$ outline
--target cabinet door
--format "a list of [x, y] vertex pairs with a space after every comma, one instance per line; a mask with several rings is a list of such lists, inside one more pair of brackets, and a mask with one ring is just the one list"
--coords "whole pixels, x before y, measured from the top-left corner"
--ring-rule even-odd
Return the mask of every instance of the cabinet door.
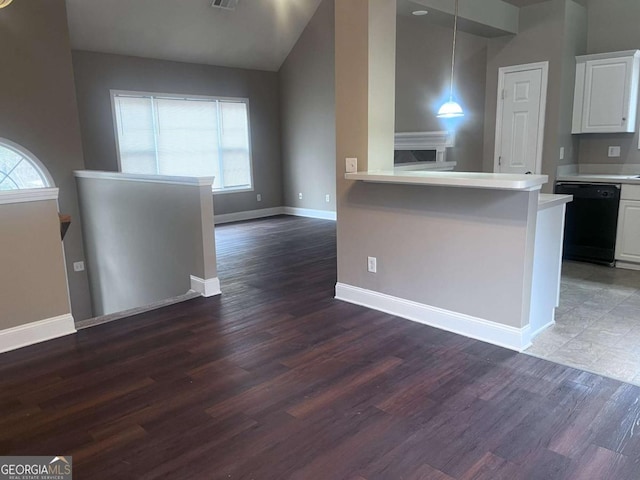
[[623, 57], [624, 58], [604, 59], [588, 61], [586, 65], [586, 74], [584, 96], [582, 133], [601, 133], [634, 131], [635, 125], [630, 125], [629, 112], [633, 67], [633, 58]]
[[616, 244], [616, 252], [615, 257], [617, 260], [640, 263], [640, 201], [626, 200], [622, 200], [620, 203], [619, 217]]

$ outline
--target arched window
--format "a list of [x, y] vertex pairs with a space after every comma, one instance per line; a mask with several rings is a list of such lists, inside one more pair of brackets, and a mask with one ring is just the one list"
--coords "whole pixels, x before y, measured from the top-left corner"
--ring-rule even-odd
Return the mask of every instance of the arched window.
[[52, 187], [54, 183], [50, 175], [46, 169], [36, 157], [26, 149], [6, 139], [0, 138], [0, 191]]

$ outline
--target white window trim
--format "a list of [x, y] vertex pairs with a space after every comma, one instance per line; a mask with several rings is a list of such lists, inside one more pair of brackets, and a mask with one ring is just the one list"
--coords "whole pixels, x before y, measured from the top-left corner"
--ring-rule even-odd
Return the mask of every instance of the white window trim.
[[110, 89], [110, 97], [112, 112], [112, 118], [116, 148], [118, 171], [122, 173], [119, 138], [116, 115], [116, 108], [115, 99], [117, 95], [126, 96], [141, 97], [148, 96], [160, 98], [181, 99], [200, 99], [205, 100], [244, 103], [247, 109], [247, 127], [249, 140], [248, 144], [249, 162], [250, 187], [230, 188], [218, 190], [211, 188], [214, 195], [250, 192], [254, 191], [253, 159], [252, 150], [252, 141], [251, 120], [250, 103], [248, 97], [233, 97], [215, 96], [184, 94], [171, 94], [159, 92], [122, 90]]
[[6, 138], [0, 137], [0, 145], [8, 148], [14, 151], [28, 160], [43, 178], [45, 182], [45, 188], [51, 188], [55, 187], [55, 183], [47, 168], [44, 165], [34, 154], [24, 147]]

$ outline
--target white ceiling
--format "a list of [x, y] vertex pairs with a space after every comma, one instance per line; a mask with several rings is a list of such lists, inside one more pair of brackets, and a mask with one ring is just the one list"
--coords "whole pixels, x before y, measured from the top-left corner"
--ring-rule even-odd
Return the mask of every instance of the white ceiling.
[[275, 71], [279, 69], [322, 0], [240, 0], [235, 12], [211, 8], [211, 0], [66, 0], [68, 18], [72, 49], [76, 49], [197, 63]]

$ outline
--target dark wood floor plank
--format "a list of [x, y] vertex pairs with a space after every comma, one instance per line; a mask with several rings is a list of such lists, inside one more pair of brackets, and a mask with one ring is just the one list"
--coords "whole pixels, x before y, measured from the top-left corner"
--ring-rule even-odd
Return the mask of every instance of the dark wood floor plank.
[[297, 418], [302, 418], [320, 409], [327, 408], [334, 402], [341, 397], [350, 393], [354, 390], [358, 389], [373, 381], [378, 377], [392, 370], [403, 362], [398, 357], [389, 357], [360, 371], [356, 375], [346, 378], [324, 390], [322, 393], [312, 398], [305, 399], [304, 401], [288, 409], [287, 412]]
[[0, 355], [0, 454], [73, 454], [76, 478], [92, 480], [182, 478], [285, 480], [515, 480], [640, 479], [640, 388], [514, 352], [333, 299], [335, 280], [335, 223], [327, 221], [287, 217], [217, 226], [216, 238], [222, 297], [196, 299], [79, 332], [73, 336]]

